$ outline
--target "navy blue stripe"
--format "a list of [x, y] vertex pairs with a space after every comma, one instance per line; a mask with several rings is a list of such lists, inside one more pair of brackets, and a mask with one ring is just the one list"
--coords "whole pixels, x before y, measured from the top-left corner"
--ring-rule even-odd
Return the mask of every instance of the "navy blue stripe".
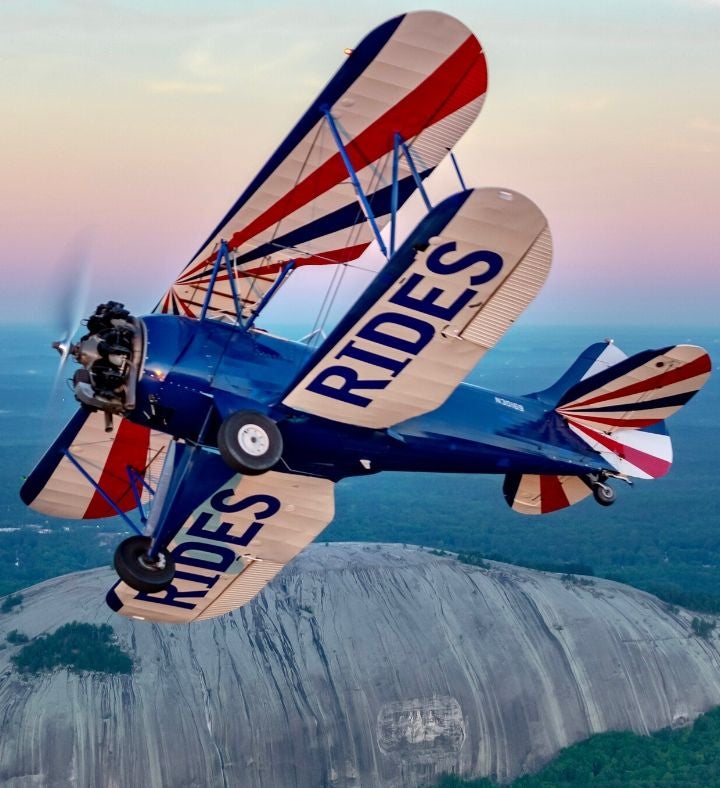
[[514, 504], [515, 500], [522, 479], [522, 475], [518, 473], [513, 473], [505, 475], [502, 491], [506, 501], [511, 508]]
[[[667, 353], [674, 345], [659, 349], [643, 351], [628, 358], [611, 367], [588, 378], [569, 389], [559, 402], [558, 407], [574, 400], [583, 398], [598, 390], [608, 383], [616, 380], [658, 357]], [[632, 381], [628, 381], [629, 386]]]
[[84, 425], [91, 411], [81, 407], [75, 414], [29, 475], [20, 490], [20, 498], [29, 507], [43, 489], [56, 470], [64, 455], [64, 450], [68, 448]]
[[330, 349], [352, 329], [355, 324], [413, 264], [418, 248], [426, 247], [429, 239], [440, 234], [462, 207], [474, 190], [470, 189], [450, 196], [433, 208], [420, 222], [407, 238], [402, 245], [361, 295], [358, 300], [319, 347], [292, 383], [279, 399], [280, 402], [295, 388], [297, 384], [324, 356]]
[[605, 342], [598, 342], [591, 345], [583, 351], [568, 369], [553, 385], [546, 389], [528, 395], [554, 407], [560, 398], [567, 392], [570, 387], [578, 383], [602, 354], [609, 345]]
[[337, 101], [362, 74], [392, 36], [406, 15], [400, 15], [382, 24], [367, 35], [347, 58], [341, 67], [308, 109], [258, 174], [237, 200], [194, 255], [191, 262], [195, 260], [199, 254], [216, 235], [224, 225], [255, 193], [323, 116], [321, 107], [334, 105]]
[[619, 412], [649, 410], [666, 407], [681, 406], [688, 402], [694, 395], [697, 391], [691, 391], [686, 393], [669, 396], [661, 398], [623, 405], [621, 404], [596, 407], [592, 405], [577, 409], [573, 411], [579, 414], [583, 412]]
[[[280, 249], [288, 249], [301, 246], [309, 241], [366, 222], [366, 218], [357, 200], [346, 205], [282, 236], [277, 237], [273, 242], [264, 244], [236, 258], [237, 264], [245, 264], [275, 253]], [[377, 219], [391, 212], [392, 186], [390, 185], [376, 191], [369, 199]], [[403, 205], [416, 189], [414, 179], [411, 175], [398, 181], [398, 197], [399, 207]], [[182, 285], [208, 278], [208, 271], [204, 270], [181, 280]], [[426, 178], [432, 173], [434, 168], [430, 168], [420, 173], [422, 179]]]
[[[237, 258], [237, 263], [245, 263], [277, 252], [278, 247], [286, 248], [299, 246], [309, 241], [367, 221], [358, 201], [353, 202], [304, 226], [277, 238], [271, 243], [265, 244], [250, 252]], [[376, 217], [383, 217], [391, 212], [392, 184], [378, 190], [368, 197], [371, 206]], [[414, 179], [411, 175], [398, 181], [398, 207], [402, 206], [413, 193], [415, 189]], [[425, 180], [433, 171], [433, 167], [421, 172], [421, 178]]]
[[108, 592], [106, 596], [106, 602], [109, 607], [115, 612], [119, 612], [123, 607], [123, 603], [117, 595], [115, 589], [118, 587], [119, 583], [118, 581]]

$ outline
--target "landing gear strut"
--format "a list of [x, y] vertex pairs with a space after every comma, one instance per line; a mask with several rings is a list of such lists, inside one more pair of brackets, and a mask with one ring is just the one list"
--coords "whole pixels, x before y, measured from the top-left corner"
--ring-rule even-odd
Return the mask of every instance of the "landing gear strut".
[[141, 536], [134, 536], [124, 540], [118, 545], [114, 557], [114, 566], [121, 579], [128, 585], [135, 590], [147, 593], [159, 592], [169, 587], [172, 582], [175, 572], [175, 565], [171, 555], [162, 549], [155, 559], [150, 559], [148, 553], [152, 541], [149, 537]]
[[[613, 504], [616, 498], [616, 493], [606, 482], [609, 474], [600, 472], [598, 473], [592, 473], [585, 476], [581, 477], [585, 483], [591, 490], [596, 502], [603, 506], [609, 506]], [[619, 477], [624, 480], [630, 482], [623, 477]]]

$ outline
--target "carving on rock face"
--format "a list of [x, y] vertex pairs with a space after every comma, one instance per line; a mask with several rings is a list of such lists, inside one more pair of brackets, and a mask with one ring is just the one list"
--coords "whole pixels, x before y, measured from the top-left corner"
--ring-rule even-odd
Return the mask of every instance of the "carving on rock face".
[[378, 745], [383, 752], [400, 754], [412, 751], [414, 757], [423, 756], [433, 757], [442, 753], [455, 753], [460, 750], [465, 739], [465, 726], [461, 706], [456, 698], [448, 696], [435, 696], [428, 698], [417, 698], [405, 701], [390, 702], [383, 704], [378, 713], [376, 730]]

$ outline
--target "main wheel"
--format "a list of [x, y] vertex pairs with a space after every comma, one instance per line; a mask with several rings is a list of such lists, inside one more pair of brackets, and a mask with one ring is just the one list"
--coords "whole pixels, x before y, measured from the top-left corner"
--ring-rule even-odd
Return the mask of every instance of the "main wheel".
[[592, 489], [594, 498], [601, 506], [609, 506], [614, 503], [616, 496], [615, 491], [609, 486], [603, 483], [597, 482]]
[[282, 437], [277, 426], [272, 420], [260, 413], [252, 411], [240, 411], [230, 416], [223, 421], [218, 432], [218, 448], [225, 462], [233, 469], [243, 474], [254, 475], [263, 473], [276, 464], [282, 455], [283, 445]]
[[165, 551], [159, 551], [157, 558], [153, 561], [147, 556], [152, 541], [149, 537], [139, 536], [133, 536], [120, 543], [115, 551], [114, 560], [114, 566], [121, 579], [132, 588], [138, 591], [149, 593], [159, 592], [167, 588], [172, 582], [175, 572], [175, 564], [170, 554]]

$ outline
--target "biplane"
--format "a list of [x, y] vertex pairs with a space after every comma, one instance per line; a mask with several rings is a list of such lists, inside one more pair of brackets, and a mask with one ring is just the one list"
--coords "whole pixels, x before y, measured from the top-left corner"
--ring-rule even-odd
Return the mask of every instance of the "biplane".
[[[79, 341], [55, 344], [79, 363], [71, 384], [80, 408], [23, 484], [21, 495], [27, 505], [52, 516], [80, 519], [119, 516], [137, 533], [119, 544], [113, 562], [120, 578], [106, 596], [110, 608], [127, 617], [164, 622], [187, 622], [219, 616], [246, 603], [332, 521], [334, 484], [342, 478], [393, 470], [501, 474], [506, 502], [519, 513], [540, 514], [559, 510], [592, 495], [603, 506], [616, 497], [610, 481], [661, 477], [670, 467], [673, 449], [663, 421], [691, 398], [707, 380], [712, 365], [705, 350], [684, 344], [627, 356], [609, 341], [591, 345], [554, 386], [522, 397], [493, 392], [462, 382], [538, 293], [551, 267], [552, 241], [545, 216], [531, 200], [508, 188], [466, 188], [458, 167], [459, 190], [432, 206], [425, 183], [481, 111], [487, 88], [486, 60], [478, 39], [458, 20], [438, 12], [415, 12], [392, 18], [363, 39], [161, 298], [151, 315], [136, 318], [119, 302], [102, 303], [89, 318]], [[386, 261], [351, 309], [315, 348], [262, 330], [257, 321], [287, 281], [307, 266], [351, 266], [372, 246]], [[420, 195], [426, 211], [414, 230], [398, 243], [398, 212], [413, 194]]]

